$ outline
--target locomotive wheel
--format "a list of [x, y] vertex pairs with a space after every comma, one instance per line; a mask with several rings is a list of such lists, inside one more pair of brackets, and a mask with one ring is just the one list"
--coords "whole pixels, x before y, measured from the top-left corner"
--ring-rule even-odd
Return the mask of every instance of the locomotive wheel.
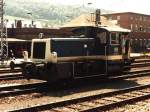
[[28, 78], [26, 79], [30, 79], [30, 77], [34, 75], [35, 67], [35, 65], [33, 64], [27, 64], [25, 65], [24, 66], [22, 72], [22, 74], [26, 77]]
[[22, 68], [22, 75], [23, 75], [29, 80], [31, 78], [29, 78], [28, 65], [24, 65]]

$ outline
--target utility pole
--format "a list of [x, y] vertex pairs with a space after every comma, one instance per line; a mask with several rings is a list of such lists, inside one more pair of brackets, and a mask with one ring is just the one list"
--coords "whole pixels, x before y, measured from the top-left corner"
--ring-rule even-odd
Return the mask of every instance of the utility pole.
[[3, 18], [4, 14], [4, 1], [2, 0], [0, 0], [0, 23], [1, 21], [0, 26], [0, 31], [1, 35], [0, 33], [1, 39], [0, 54], [0, 59], [2, 62], [3, 64], [4, 60], [6, 60], [8, 57], [8, 48], [7, 33], [7, 26], [6, 25], [7, 21], [4, 21], [4, 16]]
[[101, 16], [100, 18], [101, 14], [101, 10], [100, 9], [96, 9], [95, 16], [95, 25], [97, 26], [101, 24]]
[[32, 12], [31, 12], [26, 13], [30, 16], [31, 22], [31, 27], [33, 27], [34, 23], [33, 19], [33, 15]]

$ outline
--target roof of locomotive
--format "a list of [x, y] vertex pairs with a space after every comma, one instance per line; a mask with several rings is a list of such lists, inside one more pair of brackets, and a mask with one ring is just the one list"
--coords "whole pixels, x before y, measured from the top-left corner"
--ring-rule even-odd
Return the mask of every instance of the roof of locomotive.
[[99, 27], [107, 30], [111, 32], [131, 32], [131, 30], [122, 28], [117, 26], [101, 26]]

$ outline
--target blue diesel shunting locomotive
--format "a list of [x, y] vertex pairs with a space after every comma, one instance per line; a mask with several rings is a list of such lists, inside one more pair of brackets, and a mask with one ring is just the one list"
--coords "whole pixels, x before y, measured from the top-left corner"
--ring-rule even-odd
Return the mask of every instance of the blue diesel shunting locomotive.
[[130, 31], [125, 29], [119, 28], [118, 29], [109, 27], [98, 27], [86, 26], [88, 27], [82, 26], [84, 27], [77, 27], [72, 30], [76, 35], [76, 36], [54, 38], [34, 39], [32, 40], [31, 53], [31, 62], [24, 62], [23, 73], [27, 78], [33, 78], [45, 80], [52, 82], [64, 79], [76, 79], [90, 77], [110, 75], [114, 73], [122, 71], [125, 64], [130, 64], [131, 62], [130, 55], [129, 57], [130, 51], [130, 44], [129, 40], [128, 35]]

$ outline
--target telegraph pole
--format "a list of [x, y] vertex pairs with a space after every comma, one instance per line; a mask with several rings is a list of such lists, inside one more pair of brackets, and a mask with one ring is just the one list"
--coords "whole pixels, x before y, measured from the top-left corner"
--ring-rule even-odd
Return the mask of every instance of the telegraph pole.
[[0, 33], [1, 39], [0, 54], [0, 59], [2, 62], [3, 64], [4, 60], [6, 60], [8, 57], [8, 48], [7, 33], [7, 26], [6, 25], [7, 21], [4, 21], [4, 1], [2, 0], [0, 0], [0, 20], [1, 18], [0, 23], [1, 21], [0, 26]]

